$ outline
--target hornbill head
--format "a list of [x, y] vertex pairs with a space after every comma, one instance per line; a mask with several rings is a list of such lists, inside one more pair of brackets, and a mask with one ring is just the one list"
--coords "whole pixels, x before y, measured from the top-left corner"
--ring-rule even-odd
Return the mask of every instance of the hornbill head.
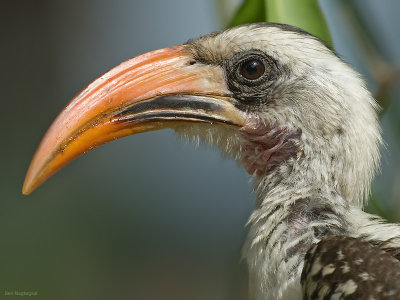
[[186, 136], [194, 136], [219, 146], [223, 151], [237, 159], [264, 189], [273, 181], [283, 180], [294, 170], [303, 168], [304, 175], [329, 184], [337, 189], [348, 202], [359, 206], [368, 190], [378, 160], [379, 128], [376, 113], [376, 104], [357, 75], [318, 39], [297, 28], [279, 24], [261, 23], [241, 26], [204, 36], [180, 46], [167, 48], [140, 55], [117, 66], [97, 79], [75, 97], [58, 116], [45, 135], [30, 165], [23, 187], [23, 194], [29, 194], [58, 170], [78, 156], [106, 142], [132, 134], [169, 127]]

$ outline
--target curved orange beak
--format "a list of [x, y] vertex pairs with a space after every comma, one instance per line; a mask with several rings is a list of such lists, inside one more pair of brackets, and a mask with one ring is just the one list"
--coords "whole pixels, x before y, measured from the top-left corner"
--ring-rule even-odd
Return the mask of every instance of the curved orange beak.
[[244, 126], [244, 118], [242, 112], [235, 107], [234, 102], [226, 86], [224, 72], [221, 67], [202, 64], [195, 61], [185, 46], [176, 46], [147, 53], [131, 59], [114, 68], [97, 79], [81, 92], [69, 103], [55, 120], [43, 138], [35, 154], [27, 172], [23, 187], [22, 194], [29, 194], [57, 171], [74, 159], [84, 153], [102, 144], [115, 139], [132, 134], [174, 126], [179, 123], [186, 122], [200, 122], [225, 124], [229, 126]]

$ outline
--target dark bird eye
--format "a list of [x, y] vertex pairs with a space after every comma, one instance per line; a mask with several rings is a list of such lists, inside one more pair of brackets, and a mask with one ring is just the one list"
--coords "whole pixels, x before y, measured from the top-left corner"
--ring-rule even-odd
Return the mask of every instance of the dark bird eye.
[[257, 59], [253, 59], [246, 61], [241, 65], [240, 70], [240, 75], [249, 80], [255, 80], [259, 78], [264, 75], [265, 71], [265, 66], [262, 61], [261, 61]]
[[233, 92], [238, 99], [249, 99], [253, 100], [258, 99], [265, 99], [275, 81], [281, 73], [278, 63], [275, 59], [259, 49], [249, 49], [251, 50], [242, 51], [234, 53], [228, 60], [224, 61], [224, 67], [229, 90]]

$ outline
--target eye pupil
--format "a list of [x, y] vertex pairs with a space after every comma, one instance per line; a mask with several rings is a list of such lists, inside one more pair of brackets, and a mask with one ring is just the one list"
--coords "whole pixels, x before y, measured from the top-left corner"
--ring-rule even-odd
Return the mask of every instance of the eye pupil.
[[263, 63], [259, 60], [257, 59], [253, 59], [247, 61], [243, 63], [240, 69], [240, 74], [244, 77], [249, 80], [255, 80], [259, 78], [263, 75], [265, 71], [265, 67]]

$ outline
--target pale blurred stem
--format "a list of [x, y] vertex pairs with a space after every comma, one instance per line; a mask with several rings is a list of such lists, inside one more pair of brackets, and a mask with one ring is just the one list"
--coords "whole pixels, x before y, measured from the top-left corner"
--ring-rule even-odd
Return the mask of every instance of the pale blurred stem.
[[226, 27], [231, 21], [235, 14], [235, 11], [241, 6], [244, 1], [244, 0], [238, 1], [240, 2], [237, 8], [235, 9], [231, 6], [233, 6], [233, 2], [229, 0], [215, 0], [215, 6], [217, 10], [218, 14], [218, 18], [221, 26], [222, 26], [222, 28]]
[[365, 62], [369, 72], [377, 84], [378, 88], [375, 93], [375, 98], [382, 108], [381, 113], [385, 111], [389, 104], [389, 94], [393, 86], [400, 77], [400, 67], [394, 67], [383, 58], [377, 50], [375, 46], [365, 32], [365, 29], [361, 25], [354, 8], [350, 1], [342, 1], [341, 2], [345, 9], [343, 11], [347, 13], [347, 17], [352, 23], [352, 27], [356, 32], [361, 45], [362, 45], [367, 57]]
[[227, 16], [228, 7], [229, 3], [228, 4], [226, 0], [217, 0], [214, 2], [218, 15], [218, 19], [221, 25], [222, 24], [224, 27], [227, 22], [228, 19], [232, 17], [231, 16]]

